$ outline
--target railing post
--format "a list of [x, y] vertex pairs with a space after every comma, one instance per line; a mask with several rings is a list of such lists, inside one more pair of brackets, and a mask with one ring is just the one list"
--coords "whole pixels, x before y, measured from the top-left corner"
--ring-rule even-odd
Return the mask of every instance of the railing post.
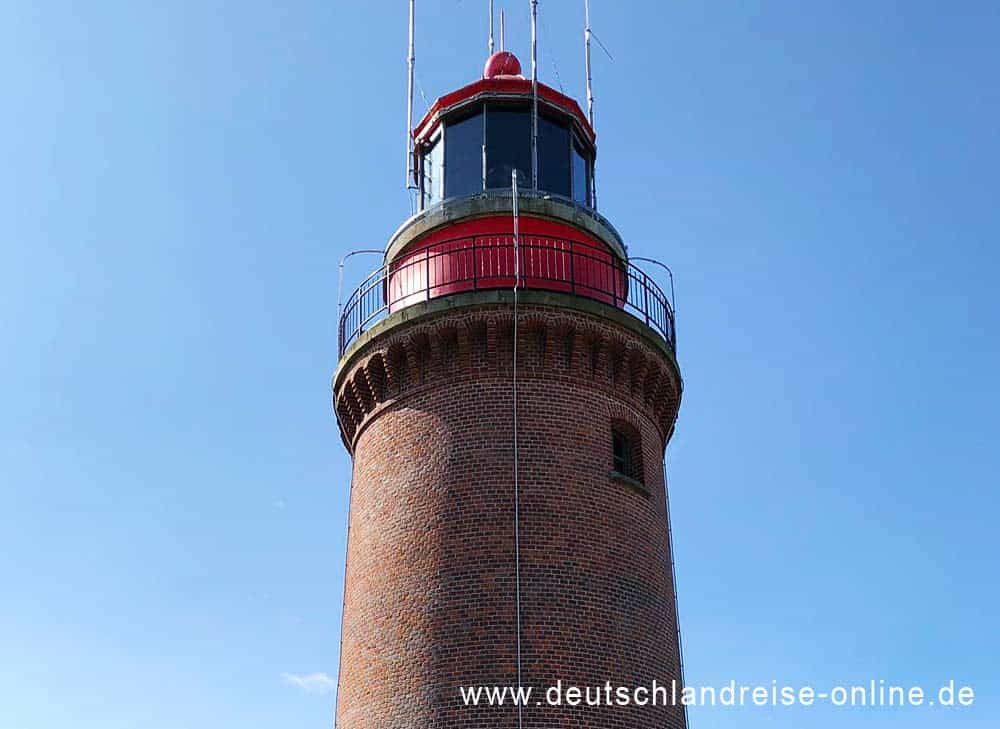
[[572, 241], [570, 242], [569, 247], [570, 275], [571, 289], [572, 294], [576, 294], [576, 284], [575, 275], [574, 256], [575, 258]]
[[426, 301], [430, 301], [430, 291], [431, 293], [430, 284], [430, 247], [425, 249], [425, 285]]
[[614, 307], [617, 308], [617, 268], [615, 264], [615, 260], [614, 257], [609, 265], [611, 272], [612, 285], [611, 286], [611, 293]]
[[648, 277], [643, 271], [643, 279], [644, 303], [643, 307], [646, 325], [649, 326], [649, 292]]

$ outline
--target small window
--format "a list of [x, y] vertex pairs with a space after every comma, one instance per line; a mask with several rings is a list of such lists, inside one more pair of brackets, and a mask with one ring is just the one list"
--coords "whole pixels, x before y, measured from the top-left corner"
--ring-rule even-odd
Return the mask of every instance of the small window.
[[615, 471], [622, 474], [627, 475], [632, 471], [631, 462], [631, 456], [629, 443], [627, 437], [621, 432], [617, 430], [612, 432], [613, 446], [613, 466]]
[[640, 483], [644, 483], [644, 474], [642, 466], [642, 457], [641, 438], [638, 431], [625, 423], [616, 423], [612, 429], [612, 469], [614, 473]]

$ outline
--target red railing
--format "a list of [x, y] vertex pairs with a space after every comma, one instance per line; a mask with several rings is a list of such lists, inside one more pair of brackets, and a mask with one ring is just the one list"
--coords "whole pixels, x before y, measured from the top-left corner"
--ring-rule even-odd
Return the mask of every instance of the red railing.
[[676, 349], [675, 323], [672, 303], [653, 279], [635, 265], [619, 260], [609, 253], [582, 242], [544, 236], [522, 235], [516, 246], [510, 233], [491, 235], [482, 235], [441, 242], [408, 254], [373, 272], [353, 291], [342, 309], [339, 325], [339, 352], [342, 356], [347, 347], [365, 331], [384, 316], [416, 303], [468, 291], [514, 288], [516, 270], [521, 288], [557, 291], [582, 296], [630, 312], [664, 337], [672, 349]]

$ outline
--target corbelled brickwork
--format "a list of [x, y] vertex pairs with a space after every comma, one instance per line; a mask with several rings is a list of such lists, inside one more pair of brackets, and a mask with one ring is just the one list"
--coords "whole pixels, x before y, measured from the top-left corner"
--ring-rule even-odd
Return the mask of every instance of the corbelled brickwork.
[[[335, 379], [336, 408], [354, 463], [338, 711], [339, 729], [439, 729], [517, 727], [515, 707], [464, 706], [458, 687], [516, 685], [515, 581], [512, 398], [512, 307], [501, 302], [465, 305], [398, 322], [356, 345]], [[668, 684], [680, 674], [662, 459], [677, 411], [682, 385], [671, 355], [637, 326], [622, 326], [620, 311], [598, 316], [560, 306], [532, 304], [528, 295], [519, 316], [520, 525], [523, 682], [540, 694], [556, 681], [579, 686]], [[526, 706], [523, 726], [615, 729], [684, 728], [683, 710], [669, 707], [552, 707]], [[642, 465], [641, 484], [613, 474], [611, 429], [619, 424], [638, 437]]]

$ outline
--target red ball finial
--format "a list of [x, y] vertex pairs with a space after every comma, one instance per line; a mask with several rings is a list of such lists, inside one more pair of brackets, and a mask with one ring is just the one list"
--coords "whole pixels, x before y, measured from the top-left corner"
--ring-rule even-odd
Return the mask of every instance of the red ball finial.
[[520, 75], [522, 70], [520, 63], [514, 54], [508, 51], [501, 51], [492, 55], [487, 61], [483, 73], [483, 77], [487, 79], [502, 76], [516, 76]]

